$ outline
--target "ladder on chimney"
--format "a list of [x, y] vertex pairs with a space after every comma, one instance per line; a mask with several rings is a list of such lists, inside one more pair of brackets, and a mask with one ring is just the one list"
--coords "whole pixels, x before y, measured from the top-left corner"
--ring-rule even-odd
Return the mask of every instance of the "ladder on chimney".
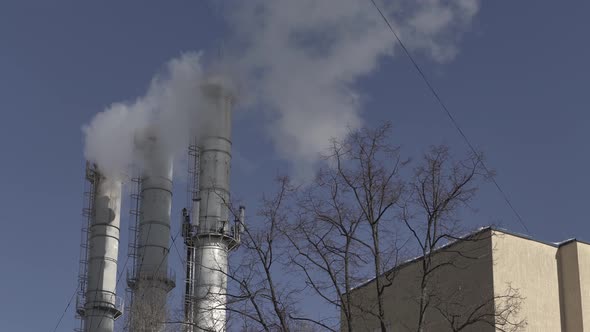
[[84, 324], [88, 270], [89, 231], [94, 218], [95, 200], [96, 191], [98, 183], [98, 176], [96, 166], [86, 161], [85, 178], [85, 185], [82, 214], [83, 218], [83, 225], [81, 229], [81, 233], [78, 280], [77, 296], [76, 301], [76, 318], [80, 320], [80, 327], [75, 329], [76, 332], [83, 332]]
[[191, 222], [185, 219], [184, 213], [182, 223], [186, 257], [184, 262], [185, 266], [185, 282], [184, 305], [184, 324], [185, 322], [184, 332], [192, 332], [194, 323], [193, 319], [194, 311], [194, 267], [195, 254], [194, 239], [195, 226], [194, 222], [199, 220], [198, 212], [193, 209], [194, 203], [199, 200], [199, 178], [200, 156], [200, 149], [196, 143], [196, 139], [188, 146], [188, 165], [187, 169], [188, 175], [187, 180], [186, 203], [186, 210], [190, 213], [189, 217]]
[[126, 312], [128, 313], [126, 323], [131, 322], [132, 307], [135, 285], [137, 281], [137, 272], [139, 256], [138, 242], [139, 230], [139, 225], [141, 217], [141, 178], [139, 175], [131, 179], [132, 187], [130, 197], [131, 198], [130, 205], [129, 231], [128, 250], [128, 258], [131, 264], [127, 271], [126, 304], [127, 305]]

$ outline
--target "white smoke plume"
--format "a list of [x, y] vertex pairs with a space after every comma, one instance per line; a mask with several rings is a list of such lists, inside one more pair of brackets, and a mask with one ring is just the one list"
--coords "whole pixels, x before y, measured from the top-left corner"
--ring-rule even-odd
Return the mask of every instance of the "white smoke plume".
[[[233, 8], [229, 16], [235, 34], [233, 43], [239, 46], [238, 56], [230, 60], [238, 63], [248, 75], [249, 86], [257, 87], [255, 100], [271, 112], [269, 130], [280, 156], [291, 162], [297, 175], [301, 178], [309, 178], [320, 153], [324, 151], [331, 138], [342, 138], [348, 130], [357, 128], [362, 125], [362, 100], [355, 86], [359, 78], [369, 74], [377, 68], [382, 57], [394, 55], [393, 36], [369, 0], [250, 0], [236, 2], [227, 8]], [[451, 60], [457, 52], [457, 41], [479, 9], [479, 0], [398, 0], [394, 1], [377, 1], [409, 48], [427, 55], [439, 62]]]
[[205, 77], [201, 63], [201, 55], [197, 53], [188, 53], [168, 62], [162, 72], [154, 77], [145, 95], [132, 102], [114, 104], [95, 116], [89, 124], [83, 127], [85, 138], [85, 156], [89, 161], [96, 162], [103, 173], [107, 176], [122, 179], [132, 165], [142, 164], [143, 155], [136, 148], [137, 143], [148, 140], [148, 136], [157, 136], [160, 146], [161, 160], [171, 159], [186, 151], [186, 147], [192, 136], [208, 125], [207, 107], [203, 107], [203, 98], [200, 87]]
[[[321, 153], [332, 138], [342, 138], [348, 131], [362, 125], [362, 97], [355, 85], [360, 79], [377, 69], [381, 58], [394, 55], [396, 50], [392, 35], [369, 0], [225, 0], [226, 15], [232, 32], [223, 58], [218, 61], [217, 68], [232, 68], [232, 72], [241, 74], [232, 77], [233, 81], [241, 83], [242, 102], [249, 100], [247, 107], [266, 109], [268, 116], [268, 133], [272, 138], [278, 154], [292, 165], [296, 177], [303, 179], [310, 177]], [[86, 142], [85, 152], [87, 159], [98, 162], [100, 167], [110, 173], [122, 172], [134, 161], [133, 140], [137, 132], [148, 127], [155, 128], [165, 142], [168, 152], [173, 155], [185, 149], [190, 136], [199, 129], [194, 125], [206, 122], [206, 112], [202, 106], [198, 88], [204, 77], [199, 54], [188, 54], [169, 62], [165, 74], [156, 77], [145, 95], [132, 103], [116, 103], [95, 117], [89, 125], [84, 127]], [[426, 55], [439, 62], [449, 61], [456, 55], [458, 41], [479, 9], [479, 0], [394, 0], [388, 1], [377, 1], [410, 50]]]

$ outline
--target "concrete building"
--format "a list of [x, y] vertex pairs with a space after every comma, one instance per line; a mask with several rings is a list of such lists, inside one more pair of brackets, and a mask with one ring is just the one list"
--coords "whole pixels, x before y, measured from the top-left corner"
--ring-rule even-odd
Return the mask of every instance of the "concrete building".
[[[520, 331], [541, 332], [551, 331], [574, 332], [590, 331], [590, 244], [571, 239], [560, 243], [545, 243], [520, 235], [489, 227], [482, 229], [444, 247], [431, 256], [435, 265], [446, 262], [432, 274], [423, 297], [421, 291], [422, 257], [400, 264], [390, 272], [394, 274], [393, 283], [384, 291], [384, 308], [387, 328], [391, 331], [416, 331], [421, 297], [431, 303], [425, 314], [425, 331], [453, 331], [462, 325], [467, 325], [460, 331]], [[377, 308], [375, 281], [373, 280], [351, 290], [354, 310], [353, 331], [379, 331], [379, 321], [375, 315]], [[522, 323], [521, 328], [515, 328], [510, 323]], [[342, 324], [344, 332], [347, 324]]]

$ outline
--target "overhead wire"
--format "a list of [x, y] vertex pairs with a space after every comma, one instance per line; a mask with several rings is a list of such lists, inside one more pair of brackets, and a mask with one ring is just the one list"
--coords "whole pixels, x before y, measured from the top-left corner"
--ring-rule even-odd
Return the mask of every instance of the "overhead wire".
[[[186, 268], [184, 265], [184, 261], [176, 245], [176, 240], [181, 230], [179, 229], [175, 236], [171, 236], [171, 243], [166, 253], [163, 257], [156, 270], [154, 274], [157, 275], [163, 263], [168, 256], [171, 250], [173, 245], [180, 259], [183, 269], [186, 274]], [[124, 271], [129, 259], [129, 255], [128, 254], [124, 264], [119, 274], [117, 279], [116, 288], [122, 279], [123, 270]], [[147, 237], [148, 239], [151, 231], [152, 224], [150, 223], [148, 227]], [[143, 255], [138, 267], [142, 266], [146, 255]], [[106, 315], [102, 315], [101, 321], [100, 321], [98, 327], [102, 323], [102, 319]], [[144, 293], [143, 292], [140, 301], [143, 300]]]
[[[57, 323], [53, 331], [55, 332], [59, 326], [71, 304], [75, 295], [80, 288], [80, 284], [79, 282], [75, 290], [67, 304], [65, 309]], [[104, 268], [104, 261], [101, 262], [101, 267], [100, 269]], [[101, 282], [102, 274], [101, 274], [98, 281], [99, 285]], [[95, 292], [93, 301], [97, 300], [96, 299], [97, 294]], [[90, 319], [90, 325], [94, 317], [93, 315]], [[104, 317], [104, 315], [102, 315], [101, 320], [99, 323], [99, 327], [102, 321], [102, 317]]]
[[[122, 279], [122, 276], [128, 263], [130, 255], [128, 253], [123, 266], [117, 277], [115, 288], [116, 289]], [[106, 313], [101, 315], [101, 319], [99, 322], [98, 327], [100, 327], [104, 318], [106, 317]], [[147, 236], [149, 238], [151, 230], [152, 224], [150, 223], [148, 227]], [[141, 266], [145, 257], [142, 257], [142, 259], [140, 263]], [[138, 195], [142, 195], [139, 191]], [[138, 206], [135, 207], [138, 208]], [[133, 234], [128, 234], [131, 235]]]
[[[166, 259], [170, 253], [172, 249], [172, 246], [175, 245], [175, 242], [177, 238], [181, 231], [181, 229], [180, 228], [173, 238], [172, 239], [171, 243], [168, 248], [168, 250], [164, 256], [163, 255], [162, 259], [159, 264], [154, 273], [154, 275], [157, 275], [163, 263]], [[146, 293], [143, 293], [142, 296], [143, 298], [143, 295]]]
[[56, 325], [53, 330], [53, 332], [56, 332], [62, 321], [74, 298], [79, 288], [79, 284], [78, 284], [70, 298], [65, 308]]
[[[410, 60], [417, 72], [447, 116], [455, 128], [471, 150], [477, 157], [479, 154], [452, 114], [449, 109], [443, 101], [438, 92], [430, 82], [425, 73], [409, 51], [381, 9], [374, 0], [370, 0], [375, 9], [376, 9], [387, 26], [392, 33], [405, 54]], [[530, 232], [523, 219], [516, 209], [506, 193], [495, 178], [491, 177], [492, 182], [516, 217], [519, 223], [529, 236]], [[490, 174], [490, 171], [483, 160], [479, 159], [480, 162], [486, 173]]]
[[[179, 232], [173, 237], [171, 236], [172, 241], [170, 247], [169, 247], [167, 252], [163, 257], [156, 270], [154, 274], [157, 275], [158, 272], [164, 261], [167, 257], [171, 251], [173, 244], [176, 249], [176, 250], [180, 258], [180, 254], [176, 246], [175, 242], [180, 232], [180, 229]], [[119, 283], [122, 278], [122, 274], [127, 264], [129, 256], [128, 256], [120, 273], [119, 274], [118, 279], [116, 285], [118, 286]], [[139, 300], [143, 300], [143, 295], [146, 293], [142, 293], [142, 298]], [[149, 233], [149, 228], [151, 228], [151, 223], [148, 229], [148, 235]], [[98, 326], [102, 323], [102, 318]], [[184, 265], [183, 264], [183, 269], [185, 269]], [[143, 262], [143, 258], [141, 262], [142, 264]], [[180, 262], [183, 262], [182, 258]], [[104, 315], [101, 316], [104, 318]]]
[[[169, 246], [167, 251], [162, 258], [154, 273], [154, 275], [157, 275], [161, 267], [168, 256], [169, 255], [173, 245], [175, 246], [175, 242], [181, 230], [179, 230], [174, 237], [171, 237], [172, 240], [170, 245]], [[143, 300], [143, 295], [146, 293], [142, 293], [142, 298]]]
[[[104, 274], [105, 273], [100, 273], [98, 280], [98, 285], [101, 285]], [[103, 270], [105, 266], [105, 262], [103, 259], [100, 263], [99, 270]], [[94, 295], [93, 299], [91, 303], [96, 301], [96, 299], [98, 295], [98, 290], [96, 290], [94, 294]], [[88, 325], [91, 326], [92, 326], [92, 321], [93, 321], [95, 316], [90, 316], [90, 319]], [[102, 320], [104, 316], [104, 314], [102, 314], [101, 317], [101, 319], [98, 326], [100, 326], [100, 323], [102, 323]]]
[[[163, 257], [158, 266], [154, 274], [157, 275], [164, 261], [168, 256], [173, 246], [175, 247], [180, 257], [180, 254], [176, 246], [175, 242], [177, 238], [180, 233], [180, 229], [174, 237], [171, 236], [172, 241], [166, 253]], [[129, 259], [129, 256], [128, 256], [118, 277], [116, 285], [117, 287], [122, 277], [123, 271], [124, 271]], [[151, 223], [148, 228], [148, 236], [151, 229]], [[142, 257], [142, 259], [139, 265], [140, 267], [143, 263], [143, 258], [145, 258], [146, 257]], [[143, 296], [146, 294], [142, 292], [142, 296], [139, 301], [143, 300]], [[98, 326], [100, 326], [102, 322], [102, 318], [101, 320]], [[102, 315], [103, 319], [106, 315]], [[183, 264], [183, 269], [185, 269], [184, 265]], [[182, 260], [181, 258], [181, 262], [183, 262]]]
[[[118, 275], [115, 287], [115, 289], [117, 288], [122, 278], [123, 270], [124, 272], [129, 259], [129, 255], [127, 255], [127, 257], [121, 270]], [[106, 316], [104, 313], [102, 316], [101, 314], [101, 319], [99, 322], [98, 327], [100, 327], [105, 316]], [[116, 302], [116, 299], [115, 300]]]
[[[176, 233], [175, 237], [171, 235], [171, 243], [166, 253], [163, 257], [153, 275], [157, 275], [163, 263], [168, 256], [171, 250], [172, 250], [172, 246], [174, 246], [178, 254], [181, 261], [181, 263], [185, 263], [184, 262], [181, 257], [180, 253], [176, 245], [176, 240], [179, 234], [180, 234], [180, 230]], [[122, 278], [122, 274], [125, 269], [126, 266], [129, 258], [129, 256], [128, 256], [120, 273], [119, 274], [117, 282], [117, 286]], [[145, 256], [143, 256], [139, 266], [142, 266]], [[151, 228], [151, 223], [148, 228], [148, 238]], [[141, 293], [143, 294], [139, 300], [143, 300], [145, 293]], [[186, 266], [182, 265], [184, 270], [186, 271]], [[102, 319], [101, 320], [98, 326], [100, 326]], [[104, 314], [103, 317], [104, 319]]]
[[177, 253], [182, 266], [185, 273], [186, 275], [186, 263], [184, 259], [183, 259], [181, 254], [175, 242], [174, 243], [174, 239], [171, 235], [172, 242], [173, 240], [174, 247]]

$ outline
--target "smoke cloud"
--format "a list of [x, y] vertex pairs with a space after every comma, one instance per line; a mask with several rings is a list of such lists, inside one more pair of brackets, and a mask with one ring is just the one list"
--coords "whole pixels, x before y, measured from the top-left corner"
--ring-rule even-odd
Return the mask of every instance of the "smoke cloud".
[[149, 166], [145, 161], [145, 154], [141, 150], [141, 146], [154, 149], [147, 144], [155, 137], [158, 141], [157, 149], [159, 155], [153, 164], [164, 163], [185, 152], [187, 144], [194, 135], [209, 125], [208, 107], [204, 107], [204, 99], [200, 87], [205, 79], [200, 53], [187, 53], [168, 62], [162, 71], [153, 78], [145, 95], [138, 98], [133, 102], [115, 103], [94, 117], [91, 122], [83, 127], [85, 138], [85, 156], [89, 161], [96, 162], [103, 173], [110, 177], [122, 179], [132, 165]]
[[[319, 155], [327, 146], [331, 138], [342, 138], [348, 131], [362, 125], [362, 99], [354, 83], [377, 69], [381, 58], [394, 55], [393, 37], [380, 16], [369, 0], [251, 0], [233, 3], [234, 10], [229, 15], [234, 33], [235, 44], [240, 46], [239, 56], [230, 61], [238, 63], [247, 74], [250, 85], [257, 87], [255, 100], [270, 112], [268, 131], [276, 145], [276, 152], [292, 164], [296, 175], [300, 178], [310, 178]], [[398, 0], [394, 1], [378, 2], [402, 38], [410, 49], [424, 54], [439, 62], [450, 61], [457, 52], [456, 44], [461, 34], [468, 26], [479, 8], [479, 0]]]
[[[252, 0], [246, 1], [226, 0], [227, 16], [231, 34], [225, 56], [216, 63], [215, 68], [232, 68], [232, 76], [224, 75], [226, 83], [240, 84], [242, 108], [263, 108], [267, 113], [268, 133], [274, 142], [277, 154], [293, 166], [294, 175], [301, 179], [308, 179], [331, 138], [342, 138], [348, 131], [362, 126], [362, 96], [355, 85], [359, 79], [376, 70], [382, 58], [395, 55], [396, 49], [391, 34], [369, 0]], [[153, 128], [164, 141], [167, 153], [172, 156], [184, 150], [190, 137], [206, 126], [207, 112], [198, 89], [205, 77], [200, 54], [190, 53], [170, 61], [162, 74], [156, 76], [144, 96], [131, 103], [116, 103], [95, 117], [84, 129], [86, 140], [85, 152], [87, 159], [97, 162], [104, 171], [112, 174], [121, 173], [136, 160], [133, 144], [138, 132], [148, 127]], [[438, 62], [451, 61], [458, 51], [457, 44], [479, 9], [479, 0], [398, 0], [378, 2], [410, 50], [426, 55]]]

